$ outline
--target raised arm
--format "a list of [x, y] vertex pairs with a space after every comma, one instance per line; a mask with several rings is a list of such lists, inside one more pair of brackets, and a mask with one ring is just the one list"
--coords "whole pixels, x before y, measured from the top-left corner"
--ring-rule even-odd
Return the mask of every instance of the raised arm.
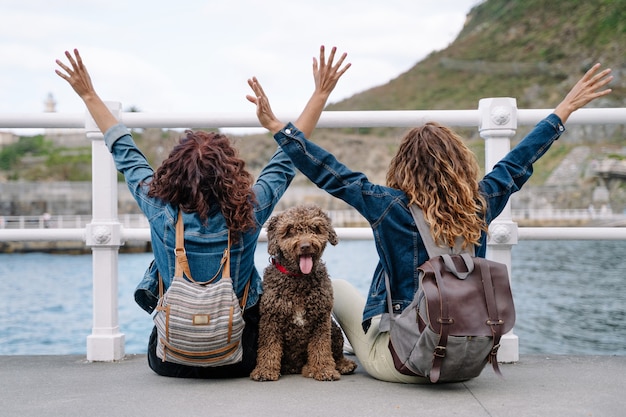
[[78, 95], [82, 99], [101, 132], [104, 133], [110, 128], [118, 123], [117, 120], [97, 94], [93, 86], [88, 72], [77, 49], [74, 49], [75, 58], [67, 51], [64, 53], [69, 61], [71, 68], [59, 60], [56, 61], [63, 71], [56, 69], [55, 72], [62, 78], [66, 80]]
[[[319, 63], [316, 58], [313, 58], [313, 72], [315, 84], [315, 90], [294, 125], [304, 133], [306, 137], [310, 137], [316, 125], [330, 95], [334, 89], [339, 79], [347, 70], [352, 65], [348, 63], [342, 66], [347, 54], [343, 53], [335, 65], [334, 62], [337, 47], [333, 47], [327, 61], [325, 57], [325, 48], [321, 45]], [[272, 111], [267, 96], [255, 76], [247, 81], [255, 94], [254, 96], [248, 95], [246, 96], [248, 100], [257, 105], [257, 116], [262, 125], [274, 134], [284, 127], [284, 123], [277, 119]]]
[[600, 66], [599, 62], [590, 69], [584, 75], [574, 86], [557, 107], [555, 108], [554, 112], [561, 120], [564, 124], [572, 113], [595, 99], [609, 94], [612, 90], [610, 89], [599, 90], [607, 85], [614, 77], [609, 75], [612, 69], [606, 69], [596, 74]]

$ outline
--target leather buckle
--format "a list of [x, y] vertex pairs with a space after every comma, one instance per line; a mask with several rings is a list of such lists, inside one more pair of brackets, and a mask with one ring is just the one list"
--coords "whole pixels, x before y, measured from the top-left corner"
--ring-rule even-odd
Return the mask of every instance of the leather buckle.
[[436, 346], [434, 350], [434, 356], [438, 357], [443, 358], [446, 356], [446, 347], [444, 346]]

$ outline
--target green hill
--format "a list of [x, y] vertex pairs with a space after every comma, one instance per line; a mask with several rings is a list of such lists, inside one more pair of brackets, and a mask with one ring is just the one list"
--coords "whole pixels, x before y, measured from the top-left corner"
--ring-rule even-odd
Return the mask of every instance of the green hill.
[[[609, 98], [593, 103], [599, 107], [623, 107], [626, 103], [626, 78], [622, 76], [626, 70], [626, 0], [488, 0], [474, 7], [468, 15], [464, 26], [454, 42], [445, 49], [433, 53], [387, 84], [373, 88], [330, 106], [330, 110], [375, 110], [458, 109], [475, 108], [479, 99], [485, 97], [516, 97], [520, 108], [552, 108], [577, 79], [596, 61], [614, 69], [616, 76], [612, 85], [613, 93]], [[418, 42], [427, 40], [412, 39], [407, 42]]]

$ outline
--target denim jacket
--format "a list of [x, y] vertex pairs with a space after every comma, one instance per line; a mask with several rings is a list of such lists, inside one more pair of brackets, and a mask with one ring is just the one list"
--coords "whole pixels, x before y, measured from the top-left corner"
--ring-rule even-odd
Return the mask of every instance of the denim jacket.
[[[159, 199], [148, 197], [148, 184], [152, 179], [154, 171], [134, 142], [127, 128], [121, 123], [107, 130], [104, 136], [105, 142], [113, 157], [116, 167], [124, 176], [130, 191], [149, 221], [152, 247], [155, 258], [135, 292], [135, 300], [145, 311], [152, 312], [158, 300], [158, 271], [163, 278], [165, 289], [169, 288], [175, 269], [175, 225], [178, 214], [178, 208], [165, 203]], [[257, 201], [254, 211], [257, 224], [256, 228], [240, 236], [237, 243], [231, 246], [231, 275], [236, 293], [241, 298], [247, 281], [251, 282], [246, 308], [256, 304], [262, 291], [262, 281], [254, 263], [254, 255], [259, 235], [264, 224], [295, 175], [293, 165], [284, 152], [278, 149], [268, 164], [262, 171], [253, 187]], [[202, 221], [196, 213], [183, 213], [185, 248], [192, 277], [197, 281], [206, 281], [212, 278], [218, 270], [224, 250], [227, 246], [228, 232], [225, 221], [218, 207], [212, 207], [208, 215], [208, 221]]]
[[[274, 138], [300, 171], [320, 188], [351, 205], [368, 221], [372, 229], [379, 259], [368, 294], [363, 316], [364, 328], [367, 329], [369, 321], [373, 316], [387, 312], [384, 273], [388, 273], [390, 280], [394, 313], [399, 313], [410, 304], [418, 286], [418, 266], [427, 260], [428, 255], [409, 209], [407, 196], [399, 190], [371, 183], [363, 173], [351, 171], [330, 153], [305, 138], [302, 132], [289, 122], [282, 130], [275, 134]], [[512, 194], [520, 189], [532, 174], [532, 164], [541, 157], [565, 129], [558, 116], [552, 114], [543, 120], [480, 181], [479, 187], [488, 204], [486, 219], [488, 224], [500, 214]], [[476, 247], [476, 255], [484, 258], [486, 250], [486, 234], [482, 234], [480, 246]]]

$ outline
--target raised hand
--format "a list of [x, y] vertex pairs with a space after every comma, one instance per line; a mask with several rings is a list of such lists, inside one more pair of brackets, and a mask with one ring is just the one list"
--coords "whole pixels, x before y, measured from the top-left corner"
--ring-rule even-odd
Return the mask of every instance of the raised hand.
[[337, 48], [333, 47], [328, 58], [327, 62], [325, 58], [325, 48], [322, 44], [320, 51], [319, 63], [314, 57], [313, 62], [313, 69], [315, 85], [316, 89], [321, 93], [326, 93], [328, 96], [333, 91], [339, 79], [347, 70], [351, 65], [351, 63], [347, 63], [343, 68], [341, 66], [347, 56], [347, 53], [343, 53], [335, 65], [333, 63]]
[[[339, 79], [347, 70], [352, 65], [349, 63], [342, 66], [347, 54], [343, 53], [335, 65], [334, 62], [337, 47], [333, 47], [327, 61], [325, 55], [325, 49], [323, 45], [320, 48], [319, 62], [316, 58], [313, 58], [313, 72], [315, 85], [315, 89], [304, 109], [294, 124], [298, 128], [304, 133], [305, 137], [309, 138], [317, 123], [326, 103], [328, 98], [335, 87]], [[269, 104], [269, 101], [257, 79], [254, 77], [247, 82], [254, 92], [255, 96], [247, 95], [246, 98], [251, 102], [257, 105], [257, 116], [261, 124], [273, 134], [279, 131], [284, 125], [274, 115]]]
[[89, 74], [77, 49], [74, 49], [75, 58], [66, 50], [65, 55], [69, 61], [71, 68], [66, 65], [60, 60], [55, 61], [63, 71], [56, 69], [55, 73], [65, 80], [66, 80], [83, 101], [102, 133], [104, 133], [111, 127], [117, 124], [117, 120], [97, 94], [94, 88]]
[[255, 76], [251, 79], [248, 79], [248, 83], [255, 95], [246, 95], [246, 99], [256, 105], [257, 109], [256, 111], [257, 117], [262, 126], [269, 130], [271, 133], [276, 133], [285, 125], [277, 119], [272, 110], [268, 99], [262, 87]]
[[563, 124], [567, 120], [572, 113], [592, 101], [608, 94], [613, 90], [607, 89], [602, 90], [614, 77], [609, 75], [612, 69], [606, 69], [596, 74], [601, 65], [597, 63], [585, 73], [583, 77], [578, 81], [556, 108], [554, 113], [561, 118]]
[[82, 61], [82, 59], [77, 49], [74, 49], [75, 58], [67, 51], [64, 52], [71, 66], [71, 69], [61, 61], [57, 59], [56, 62], [64, 72], [58, 69], [55, 70], [56, 74], [67, 81], [77, 94], [83, 99], [87, 96], [96, 94], [88, 72]]
[[326, 61], [325, 54], [325, 49], [323, 45], [320, 48], [320, 57], [319, 62], [313, 57], [313, 72], [315, 84], [315, 90], [299, 117], [294, 123], [304, 134], [309, 139], [319, 119], [329, 97], [336, 85], [338, 80], [347, 70], [352, 65], [349, 63], [341, 67], [347, 55], [345, 52], [334, 66], [333, 63], [336, 51], [336, 47], [332, 48], [328, 61]]

